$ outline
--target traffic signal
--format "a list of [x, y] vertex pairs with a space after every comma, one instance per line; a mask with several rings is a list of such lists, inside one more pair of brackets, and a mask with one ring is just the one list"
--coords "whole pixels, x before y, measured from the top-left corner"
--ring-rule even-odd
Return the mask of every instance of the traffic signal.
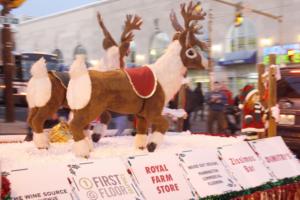
[[290, 63], [294, 63], [295, 59], [295, 50], [291, 49], [287, 51], [288, 59]]
[[235, 20], [234, 23], [236, 27], [238, 27], [242, 25], [244, 19], [241, 12], [237, 11], [239, 12], [236, 12], [235, 16]]

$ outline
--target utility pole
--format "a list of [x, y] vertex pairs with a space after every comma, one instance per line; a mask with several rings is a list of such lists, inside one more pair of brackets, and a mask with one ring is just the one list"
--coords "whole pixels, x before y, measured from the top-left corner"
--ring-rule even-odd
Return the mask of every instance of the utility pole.
[[[5, 121], [8, 122], [12, 122], [15, 120], [14, 105], [13, 92], [12, 81], [13, 75], [13, 71], [15, 67], [13, 60], [12, 52], [13, 48], [12, 37], [11, 33], [10, 24], [4, 24], [2, 30], [2, 41], [3, 45], [2, 49], [2, 53], [4, 73], [4, 79], [5, 87], [4, 91], [5, 111]], [[3, 4], [3, 8], [1, 12], [1, 16], [5, 17], [10, 11], [9, 7], [8, 9], [8, 4]]]
[[208, 48], [208, 68], [210, 72], [213, 72], [213, 68], [212, 55], [212, 49], [211, 51], [212, 45], [212, 21], [213, 23], [212, 19], [213, 15], [212, 14], [212, 9], [209, 9], [208, 18], [208, 44], [207, 42]]
[[14, 59], [12, 54], [13, 46], [13, 42], [10, 25], [8, 16], [11, 10], [20, 6], [25, 0], [1, 0], [0, 2], [1, 6], [2, 4], [1, 17], [7, 21], [8, 22], [4, 22], [2, 30], [2, 48], [4, 75], [4, 80], [5, 86], [4, 93], [5, 109], [5, 121], [8, 122], [14, 122], [15, 118], [14, 108], [13, 89], [12, 85], [13, 73], [15, 68], [15, 64]]

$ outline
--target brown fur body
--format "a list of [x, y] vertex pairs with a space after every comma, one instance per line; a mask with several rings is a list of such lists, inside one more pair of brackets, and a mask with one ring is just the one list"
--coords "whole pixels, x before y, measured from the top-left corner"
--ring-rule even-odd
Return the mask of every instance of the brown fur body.
[[28, 123], [35, 133], [41, 133], [43, 132], [44, 122], [50, 117], [57, 112], [57, 111], [61, 106], [68, 107], [67, 101], [66, 98], [66, 89], [62, 84], [52, 73], [48, 73], [48, 76], [51, 82], [52, 86], [51, 96], [49, 100], [46, 104], [46, 105], [42, 107], [38, 107], [30, 108], [27, 120]]
[[90, 76], [92, 84], [92, 92], [94, 101], [90, 101], [87, 106], [82, 109], [74, 111], [74, 117], [70, 125], [75, 141], [83, 140], [85, 136], [82, 131], [83, 127], [87, 125], [100, 114], [107, 110], [117, 112], [123, 114], [135, 114], [138, 118], [137, 130], [139, 134], [147, 134], [147, 128], [150, 123], [159, 129], [158, 131], [163, 133], [168, 129], [168, 124], [165, 118], [161, 115], [164, 104], [164, 93], [159, 83], [155, 92], [149, 99], [143, 99], [136, 95], [130, 84], [125, 72], [120, 70], [106, 72], [90, 71], [88, 72]]

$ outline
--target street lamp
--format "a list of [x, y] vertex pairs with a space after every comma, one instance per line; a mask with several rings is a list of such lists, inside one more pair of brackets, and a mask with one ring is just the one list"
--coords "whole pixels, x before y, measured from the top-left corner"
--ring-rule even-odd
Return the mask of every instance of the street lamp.
[[14, 108], [13, 89], [12, 84], [13, 70], [15, 67], [14, 59], [12, 55], [13, 45], [13, 41], [10, 26], [11, 21], [9, 17], [7, 16], [9, 15], [11, 10], [20, 6], [25, 0], [0, 0], [0, 4], [2, 5], [1, 16], [4, 20], [2, 20], [3, 22], [2, 35], [2, 55], [3, 59], [4, 77], [5, 88], [4, 93], [5, 102], [6, 106], [5, 119], [6, 122], [13, 122], [15, 119], [14, 112]]

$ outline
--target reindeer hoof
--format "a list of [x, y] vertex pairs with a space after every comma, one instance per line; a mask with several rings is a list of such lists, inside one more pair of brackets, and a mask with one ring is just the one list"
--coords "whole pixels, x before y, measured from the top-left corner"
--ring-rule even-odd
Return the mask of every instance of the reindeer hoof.
[[157, 146], [157, 144], [152, 142], [148, 144], [147, 143], [147, 148], [148, 152], [154, 152]]
[[39, 147], [37, 148], [40, 150], [48, 150], [48, 147], [43, 148]]
[[90, 154], [90, 150], [88, 142], [86, 139], [82, 139], [82, 140], [74, 142], [73, 151], [76, 156], [84, 158], [88, 158]]
[[93, 133], [91, 136], [93, 142], [96, 143], [100, 140], [101, 136], [101, 134]]
[[34, 133], [33, 137], [33, 141], [35, 145], [38, 149], [48, 149], [49, 147], [49, 140], [46, 134], [42, 133]]
[[89, 137], [85, 137], [86, 142], [87, 141], [89, 149], [90, 152], [94, 150], [94, 148], [93, 143]]
[[138, 147], [139, 150], [144, 150], [146, 148], [144, 147]]

